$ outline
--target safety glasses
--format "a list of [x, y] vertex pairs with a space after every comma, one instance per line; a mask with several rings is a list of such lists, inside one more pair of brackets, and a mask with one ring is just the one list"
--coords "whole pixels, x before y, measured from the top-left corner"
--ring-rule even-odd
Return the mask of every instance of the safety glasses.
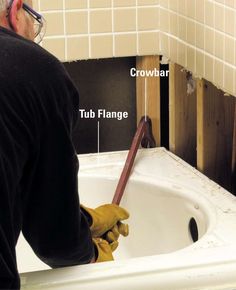
[[33, 10], [32, 8], [27, 5], [28, 4], [23, 3], [23, 8], [34, 20], [34, 33], [35, 41], [38, 43], [40, 43], [42, 40], [45, 34], [46, 30], [46, 22], [42, 15]]
[[[22, 8], [33, 18], [34, 22], [34, 35], [35, 41], [36, 43], [40, 43], [42, 40], [45, 34], [46, 30], [46, 22], [44, 18], [41, 14], [38, 13], [29, 6], [26, 4], [24, 2]], [[14, 0], [12, 0], [9, 5], [8, 10], [8, 14], [9, 16], [10, 12]]]

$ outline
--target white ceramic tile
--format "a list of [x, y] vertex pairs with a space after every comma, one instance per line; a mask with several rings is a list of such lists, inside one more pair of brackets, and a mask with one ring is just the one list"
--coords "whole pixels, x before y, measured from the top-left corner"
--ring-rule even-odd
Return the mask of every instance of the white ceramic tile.
[[174, 11], [177, 12], [178, 12], [178, 0], [169, 0], [169, 9]]
[[171, 36], [169, 41], [170, 43], [170, 57], [171, 61], [177, 63], [177, 56], [178, 58], [177, 51], [177, 47], [178, 43], [176, 39], [175, 38], [171, 38]]
[[204, 53], [197, 51], [196, 54], [196, 73], [198, 77], [203, 77], [204, 73]]
[[189, 0], [175, 0], [178, 1], [178, 10], [180, 14], [185, 15], [186, 15], [186, 10], [187, 12], [186, 7], [186, 5], [187, 7], [186, 2]]
[[196, 46], [201, 49], [204, 49], [204, 25], [198, 24], [196, 24]]
[[157, 32], [142, 32], [144, 33], [139, 33], [138, 38], [138, 51], [139, 55], [147, 55], [156, 54], [159, 49], [159, 33]]
[[219, 85], [219, 87], [223, 88], [223, 69], [224, 65], [223, 62], [215, 59], [214, 68], [214, 83], [218, 85]]
[[170, 13], [170, 34], [171, 34], [177, 37], [178, 35], [178, 15], [174, 13]]
[[195, 21], [193, 21], [187, 20], [187, 42], [190, 44], [195, 46], [196, 44], [196, 25]]
[[222, 9], [222, 6], [216, 4], [215, 7], [215, 14], [214, 25], [215, 29], [223, 32], [225, 28], [225, 9]]
[[169, 38], [166, 34], [162, 33], [160, 33], [160, 53], [161, 53], [166, 56], [168, 57], [169, 55]]
[[224, 59], [224, 36], [223, 34], [216, 31], [215, 32], [215, 40], [214, 38], [215, 45], [214, 43], [215, 53], [214, 51], [215, 56], [222, 60]]
[[196, 5], [196, 20], [201, 23], [204, 23], [204, 0], [197, 0]]
[[224, 58], [225, 56], [224, 60], [230, 64], [234, 64], [235, 60], [235, 50], [234, 46], [235, 42], [233, 38], [227, 36], [226, 35], [224, 40], [225, 42], [225, 51]]
[[189, 70], [194, 73], [195, 73], [195, 65], [196, 61], [195, 60], [196, 50], [189, 46], [187, 46], [187, 66], [188, 70]]
[[225, 12], [225, 33], [230, 35], [233, 36], [235, 35], [235, 11], [231, 9], [227, 9], [226, 7]]
[[211, 27], [214, 27], [214, 10], [215, 6], [213, 2], [211, 1], [206, 0], [205, 3], [205, 24]]
[[198, 0], [188, 0], [186, 2], [186, 7], [187, 11], [186, 13], [189, 18], [194, 19], [196, 18], [196, 1], [198, 2]]
[[214, 30], [212, 29], [205, 28], [205, 51], [211, 54], [215, 53], [214, 52]]
[[185, 46], [182, 42], [178, 42], [177, 47], [177, 63], [183, 66], [184, 67], [186, 67], [187, 52], [186, 45]]
[[162, 31], [169, 32], [170, 28], [169, 26], [170, 22], [169, 20], [170, 14], [167, 10], [163, 9], [160, 8], [160, 30]]
[[207, 55], [205, 55], [205, 65], [204, 63], [205, 69], [205, 73], [204, 77], [211, 82], [213, 82], [213, 57], [211, 57]]
[[179, 17], [178, 26], [178, 36], [181, 40], [186, 41], [187, 31], [187, 24], [186, 24], [187, 22], [185, 18], [181, 16]]
[[233, 68], [226, 65], [224, 67], [224, 89], [228, 92], [232, 94], [234, 93], [234, 72]]

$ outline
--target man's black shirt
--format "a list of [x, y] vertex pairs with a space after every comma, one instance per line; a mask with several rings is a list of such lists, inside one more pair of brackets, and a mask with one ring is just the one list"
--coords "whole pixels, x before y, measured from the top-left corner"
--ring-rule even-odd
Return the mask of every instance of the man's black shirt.
[[0, 26], [0, 289], [19, 289], [19, 278], [17, 270], [15, 248], [19, 234], [21, 230], [38, 257], [52, 267], [58, 267], [81, 264], [89, 262], [93, 255], [93, 248], [88, 224], [86, 218], [80, 210], [77, 183], [78, 162], [71, 138], [73, 127], [77, 121], [79, 96], [76, 89], [61, 63], [54, 57], [38, 45]]

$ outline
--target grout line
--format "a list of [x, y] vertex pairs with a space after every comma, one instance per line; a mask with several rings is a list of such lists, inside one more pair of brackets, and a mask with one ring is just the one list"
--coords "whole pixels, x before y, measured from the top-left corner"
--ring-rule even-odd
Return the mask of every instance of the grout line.
[[138, 25], [138, 1], [136, 0], [136, 16], [135, 14], [136, 18], [136, 49], [137, 55], [140, 55], [139, 44], [139, 40]]
[[[185, 66], [187, 67], [188, 62], [187, 57], [188, 54], [187, 47], [185, 44]], [[186, 44], [187, 42], [187, 22], [186, 20], [185, 22], [185, 34]], [[185, 15], [187, 10], [186, 0], [184, 2], [184, 10], [185, 12], [184, 11]], [[183, 14], [184, 19], [187, 20], [187, 17], [184, 15]]]
[[[85, 12], [89, 10], [92, 11], [109, 10], [113, 9], [114, 10], [126, 9], [127, 10], [132, 10], [136, 8], [136, 5], [135, 6], [131, 6], [125, 7], [127, 6], [114, 7], [114, 5], [110, 7], [98, 8], [86, 8], [68, 9], [65, 11], [70, 12]], [[58, 13], [63, 12], [63, 10], [61, 9], [55, 9], [51, 10], [46, 10], [40, 11], [47, 14]], [[137, 4], [138, 7], [141, 8], [155, 8], [158, 6], [156, 5], [139, 5]]]
[[89, 59], [91, 59], [91, 39], [90, 24], [90, 0], [88, 0], [87, 3], [87, 8], [88, 18], [87, 16], [88, 20], [88, 33], [89, 49]]
[[206, 50], [205, 51], [206, 43], [205, 39], [206, 35], [206, 26], [205, 22], [206, 24], [205, 17], [206, 19], [205, 5], [203, 5], [203, 17], [204, 33], [203, 46], [204, 56], [203, 71], [203, 75], [206, 76], [206, 56], [205, 52]]
[[[213, 39], [213, 53], [215, 57], [216, 54], [216, 48], [215, 37], [216, 31], [214, 28]], [[214, 57], [213, 64], [213, 81], [215, 81], [215, 64], [216, 60]], [[213, 5], [213, 25], [215, 29], [215, 13], [216, 15], [215, 10], [215, 5]]]
[[[236, 94], [236, 78], [235, 80], [236, 76], [236, 70], [234, 70], [234, 77], [233, 80], [234, 78], [233, 84], [233, 88], [235, 96]], [[236, 65], [236, 54], [234, 53], [234, 65]], [[234, 41], [234, 52], [236, 51], [236, 41]]]
[[66, 27], [66, 17], [65, 12], [66, 14], [65, 5], [65, 0], [63, 0], [63, 24], [64, 34], [65, 42], [65, 46], [64, 57], [66, 62], [68, 60], [68, 56], [67, 43]]
[[99, 156], [100, 150], [100, 123], [101, 122], [97, 121], [97, 152]]
[[114, 0], [112, 0], [112, 46], [113, 44], [112, 49], [112, 54], [114, 58], [115, 56], [115, 38], [114, 29], [115, 31], [114, 22]]
[[[225, 39], [225, 35], [224, 34], [223, 49], [223, 61], [225, 62], [226, 54], [226, 50], [225, 41], [226, 43]], [[223, 83], [223, 89], [225, 86], [225, 65], [223, 65], [223, 81], [222, 85]], [[224, 20], [223, 18], [224, 25], [224, 29], [225, 31], [226, 23], [226, 16], [225, 18], [226, 13], [224, 13], [223, 16]], [[224, 0], [224, 4], [225, 4], [225, 0]]]
[[[171, 53], [171, 48], [170, 50], [171, 44], [170, 37], [168, 37], [168, 53], [170, 57]], [[170, 13], [168, 13], [168, 33], [171, 34], [170, 31], [171, 33], [170, 26]], [[169, 11], [170, 4], [170, 0], [167, 2], [168, 9]]]
[[[194, 59], [195, 57], [194, 61], [194, 65], [195, 71], [194, 73], [197, 73], [197, 49], [196, 51], [197, 45], [197, 26], [195, 21], [195, 40], [194, 39], [195, 45], [195, 50]], [[194, 12], [195, 14], [194, 15], [196, 21], [197, 14], [196, 13], [197, 4], [197, 1], [195, 1], [195, 12]]]
[[144, 102], [145, 106], [143, 107], [145, 107], [144, 109], [145, 113], [144, 111], [145, 118], [145, 121], [147, 121], [147, 77], [145, 77], [144, 82], [144, 88], [145, 92], [144, 93]]
[[158, 39], [159, 45], [159, 52], [161, 52], [161, 43], [160, 38], [161, 40], [160, 26], [160, 5], [158, 5], [158, 26], [159, 34], [158, 38], [160, 39]]
[[[38, 2], [38, 11], [41, 15], [41, 0], [36, 1]], [[39, 44], [42, 48], [43, 46], [43, 41], [45, 37], [44, 36], [40, 44]]]
[[[65, 37], [69, 38], [86, 37], [90, 36], [88, 35], [95, 36], [108, 36], [113, 34], [110, 32], [105, 32], [103, 33], [93, 33], [87, 34], [89, 33], [74, 34], [70, 34]], [[137, 33], [134, 31], [129, 31], [125, 32], [114, 32], [114, 35], [127, 35], [132, 34], [130, 35]], [[48, 39], [53, 39], [64, 38], [64, 35], [60, 34], [61, 35], [54, 35], [46, 36], [43, 38]], [[143, 30], [140, 32], [145, 33], [153, 33], [160, 32], [160, 30], [156, 29], [154, 30]]]
[[[177, 17], [177, 34], [179, 39], [179, 28], [180, 24], [179, 21], [179, 17]], [[179, 61], [179, 46], [177, 41], [177, 64]], [[178, 0], [177, 2], [177, 11], [179, 11], [179, 6], [180, 2]]]
[[235, 80], [236, 76], [236, 70], [234, 70], [234, 75], [233, 88], [234, 94], [236, 97], [236, 78]]
[[38, 0], [38, 10], [41, 14], [41, 0]]

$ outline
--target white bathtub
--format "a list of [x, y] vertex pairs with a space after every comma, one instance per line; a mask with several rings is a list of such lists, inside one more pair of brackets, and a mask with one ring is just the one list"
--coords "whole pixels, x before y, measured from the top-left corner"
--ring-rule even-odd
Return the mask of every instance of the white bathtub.
[[[137, 157], [133, 171], [121, 203], [130, 213], [129, 225], [130, 229], [130, 235], [120, 240], [120, 245], [115, 254], [115, 261], [110, 262], [65, 268], [52, 270], [36, 258], [21, 236], [17, 247], [18, 265], [21, 273], [22, 289], [69, 289], [96, 290], [102, 289], [123, 290], [133, 289], [157, 290], [225, 289], [236, 289], [236, 198], [177, 157], [162, 148], [140, 150]], [[126, 156], [127, 152], [84, 155], [80, 156], [79, 190], [82, 203], [90, 207], [111, 202]]]

